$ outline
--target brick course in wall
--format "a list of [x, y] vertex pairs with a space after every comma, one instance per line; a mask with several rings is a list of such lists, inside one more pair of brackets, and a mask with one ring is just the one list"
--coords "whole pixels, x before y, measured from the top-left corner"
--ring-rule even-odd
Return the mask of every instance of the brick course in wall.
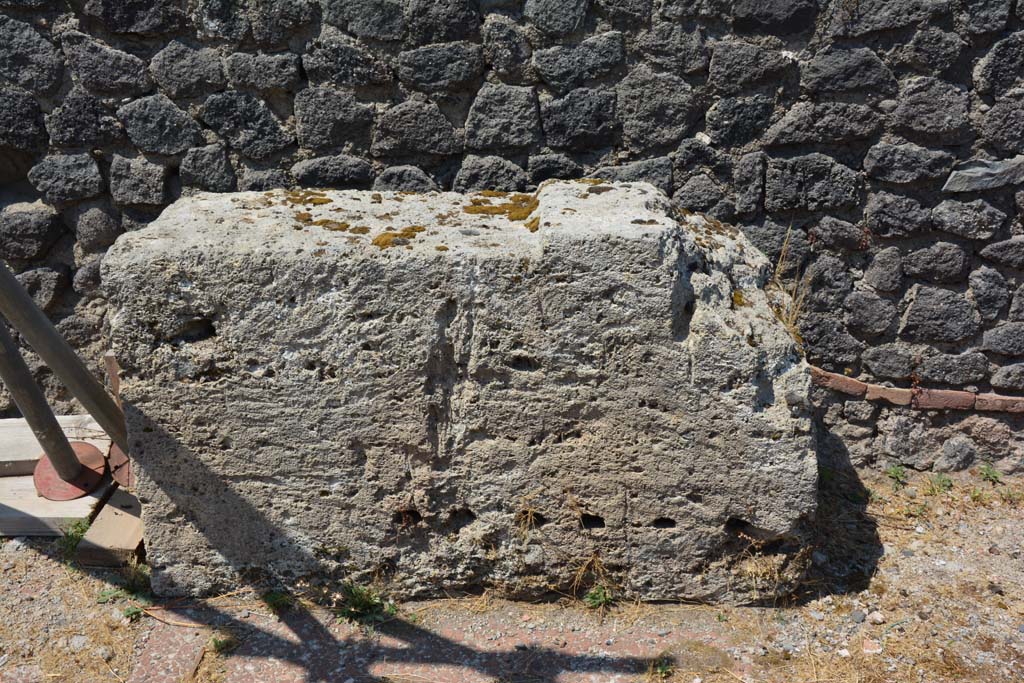
[[[928, 0], [341, 0], [80, 0], [0, 0], [0, 252], [75, 345], [92, 357], [105, 345], [105, 304], [99, 296], [99, 262], [118, 233], [142, 228], [175, 198], [199, 191], [261, 190], [294, 185], [412, 190], [530, 189], [546, 178], [590, 176], [651, 181], [685, 207], [737, 225], [774, 260], [785, 250], [787, 276], [804, 274], [811, 288], [800, 329], [812, 364], [860, 380], [902, 403], [910, 387], [977, 393], [979, 405], [1017, 405], [1024, 395], [1024, 230], [1018, 216], [1024, 194], [1024, 2]], [[914, 400], [936, 406], [955, 399], [929, 390]], [[63, 396], [47, 372], [36, 372], [56, 400]], [[0, 396], [0, 415], [13, 410]]]

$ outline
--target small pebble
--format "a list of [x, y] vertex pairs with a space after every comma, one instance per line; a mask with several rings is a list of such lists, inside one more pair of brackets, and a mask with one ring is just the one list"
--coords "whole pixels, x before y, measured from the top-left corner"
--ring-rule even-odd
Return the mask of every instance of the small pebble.
[[855, 623], [863, 623], [866, 617], [865, 613], [861, 610], [855, 610], [850, 613], [850, 619]]
[[886, 618], [881, 612], [876, 610], [877, 611], [873, 611], [867, 615], [867, 621], [872, 624], [878, 625], [886, 623]]
[[880, 654], [882, 651], [882, 645], [880, 641], [869, 639], [865, 639], [863, 643], [863, 652], [866, 654]]
[[841, 648], [836, 653], [839, 657], [844, 658], [848, 658], [851, 656], [849, 650], [846, 648]]

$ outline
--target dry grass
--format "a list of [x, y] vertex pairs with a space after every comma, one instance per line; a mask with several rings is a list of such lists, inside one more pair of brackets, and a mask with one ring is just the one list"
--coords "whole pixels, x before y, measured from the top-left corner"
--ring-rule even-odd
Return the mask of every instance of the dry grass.
[[783, 325], [797, 344], [802, 350], [803, 340], [799, 330], [799, 322], [802, 317], [806, 300], [810, 290], [808, 274], [798, 271], [796, 278], [787, 282], [785, 276], [791, 250], [791, 241], [793, 229], [792, 224], [787, 231], [773, 274], [768, 286], [770, 292], [774, 292], [777, 296], [769, 296], [772, 308], [777, 318]]

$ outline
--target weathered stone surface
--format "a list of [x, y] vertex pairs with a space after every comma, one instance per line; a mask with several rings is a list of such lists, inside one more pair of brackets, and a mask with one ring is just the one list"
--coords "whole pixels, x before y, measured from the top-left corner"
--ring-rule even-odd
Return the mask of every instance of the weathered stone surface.
[[948, 10], [948, 0], [861, 0], [856, 3], [835, 3], [831, 5], [831, 29], [835, 34], [843, 36], [859, 36], [880, 31], [896, 29], [924, 22], [933, 16]]
[[874, 234], [884, 237], [899, 237], [926, 230], [931, 227], [931, 214], [915, 199], [886, 192], [877, 192], [870, 195], [865, 207], [865, 220], [868, 227]]
[[119, 108], [116, 113], [124, 126], [129, 138], [140, 150], [161, 154], [178, 154], [201, 142], [201, 132], [197, 123], [184, 111], [178, 107], [165, 95], [158, 94], [136, 100]]
[[103, 250], [114, 242], [121, 232], [119, 215], [106, 199], [79, 203], [64, 212], [64, 219], [67, 225], [74, 231], [78, 246], [86, 252], [98, 252]]
[[895, 126], [907, 134], [922, 137], [942, 138], [944, 143], [963, 141], [971, 136], [971, 130], [968, 119], [969, 97], [965, 90], [954, 85], [932, 77], [912, 77], [901, 82], [898, 104], [892, 115]]
[[917, 368], [917, 372], [921, 379], [926, 381], [954, 385], [963, 385], [984, 381], [988, 375], [989, 363], [985, 354], [974, 352], [960, 354], [937, 354], [925, 357]]
[[543, 32], [553, 36], [565, 35], [573, 32], [581, 27], [586, 11], [589, 0], [526, 0], [523, 12], [524, 17]]
[[752, 31], [783, 35], [796, 33], [812, 27], [818, 12], [818, 3], [814, 0], [735, 0], [732, 4], [733, 26], [740, 31]]
[[767, 155], [762, 152], [751, 152], [740, 157], [736, 162], [733, 169], [733, 181], [737, 190], [735, 196], [735, 207], [737, 215], [747, 218], [757, 215], [762, 210], [767, 163]]
[[267, 191], [291, 186], [293, 182], [289, 174], [283, 170], [275, 168], [264, 169], [242, 168], [237, 183], [239, 191]]
[[300, 185], [311, 187], [348, 188], [367, 186], [375, 177], [371, 166], [366, 160], [343, 154], [335, 156], [315, 158], [296, 163], [291, 170], [292, 175]]
[[652, 28], [637, 39], [637, 48], [648, 62], [667, 70], [677, 73], [696, 73], [705, 71], [709, 64], [709, 56], [705, 40], [700, 30], [696, 29], [690, 30], [674, 22], [658, 22]]
[[933, 465], [933, 470], [941, 472], [962, 471], [973, 464], [977, 456], [977, 449], [974, 443], [968, 436], [958, 435], [952, 437], [943, 444], [941, 453]]
[[746, 144], [760, 135], [768, 124], [774, 109], [773, 99], [763, 95], [756, 95], [751, 97], [722, 98], [709, 108], [705, 114], [706, 124], [706, 132], [714, 143], [730, 146], [736, 146]]
[[972, 192], [991, 189], [1024, 183], [1024, 155], [1019, 155], [1010, 159], [996, 161], [990, 160], [974, 160], [957, 166], [949, 176], [943, 188], [943, 192]]
[[166, 200], [166, 182], [168, 169], [161, 164], [154, 163], [142, 157], [129, 159], [116, 154], [112, 160], [110, 171], [111, 195], [116, 203], [124, 205], [163, 205]]
[[340, 146], [346, 143], [352, 143], [364, 145], [369, 138], [373, 117], [373, 109], [358, 102], [352, 94], [324, 87], [310, 87], [299, 92], [295, 98], [295, 111], [297, 135], [300, 146], [316, 150]]
[[599, 147], [610, 146], [613, 137], [620, 128], [615, 116], [616, 98], [614, 93], [584, 88], [578, 88], [562, 98], [541, 103], [542, 126], [549, 145], [556, 148], [584, 149], [588, 147]]
[[35, 188], [45, 195], [47, 201], [54, 204], [65, 203], [96, 196], [104, 190], [105, 184], [95, 160], [87, 153], [77, 154], [56, 154], [48, 156], [30, 170], [27, 177]]
[[896, 62], [927, 73], [938, 74], [946, 70], [955, 63], [965, 45], [962, 39], [955, 33], [945, 31], [935, 26], [931, 26], [918, 31], [909, 43], [896, 49], [891, 55], [892, 59]]
[[30, 25], [7, 16], [0, 14], [0, 82], [10, 83], [34, 92], [45, 94], [51, 92], [59, 85], [63, 69], [63, 64], [57, 49]]
[[530, 176], [531, 183], [538, 185], [545, 180], [552, 179], [572, 179], [579, 178], [584, 171], [573, 159], [561, 154], [542, 154], [529, 157], [528, 163], [528, 172]]
[[872, 375], [880, 378], [897, 379], [908, 379], [914, 371], [914, 357], [904, 345], [896, 343], [889, 343], [875, 346], [864, 351], [862, 355], [862, 361]]
[[340, 32], [330, 27], [325, 27], [322, 33], [310, 46], [302, 58], [303, 66], [311, 82], [326, 83], [342, 86], [366, 86], [386, 83], [390, 76], [390, 70], [375, 55]]
[[263, 91], [283, 91], [294, 90], [301, 83], [300, 58], [293, 54], [264, 54], [234, 53], [227, 58], [225, 63], [228, 82], [235, 88], [248, 89]]
[[859, 47], [842, 47], [830, 46], [814, 55], [801, 69], [801, 86], [808, 91], [814, 93], [828, 94], [856, 91], [869, 91], [873, 93], [890, 93], [896, 91], [896, 81], [892, 73], [871, 49]]
[[379, 191], [392, 191], [425, 193], [439, 190], [436, 182], [421, 169], [415, 166], [404, 165], [390, 167], [384, 170], [374, 181], [373, 189]]
[[316, 0], [246, 0], [247, 14], [254, 40], [259, 44], [266, 46], [276, 46], [284, 44], [301, 28], [309, 24], [315, 17]]
[[929, 246], [910, 252], [903, 259], [903, 272], [909, 276], [940, 283], [948, 283], [960, 281], [966, 276], [969, 265], [969, 258], [966, 252], [958, 245], [947, 242], [937, 242]]
[[800, 322], [800, 333], [804, 341], [808, 361], [816, 365], [838, 371], [843, 371], [856, 365], [866, 345], [852, 336], [848, 331], [841, 317], [842, 313], [835, 314], [815, 311], [807, 314]]
[[470, 109], [466, 123], [466, 146], [472, 149], [495, 149], [528, 147], [541, 139], [541, 129], [537, 97], [534, 88], [485, 83], [479, 91]]
[[970, 273], [969, 284], [969, 295], [975, 303], [984, 320], [989, 321], [996, 319], [1006, 306], [1009, 300], [1009, 294], [1005, 279], [996, 269], [986, 266], [982, 266]]
[[999, 96], [1020, 84], [1021, 75], [1024, 74], [1024, 32], [1017, 32], [997, 42], [978, 63], [974, 71], [974, 84], [979, 92]]
[[815, 153], [791, 159], [774, 159], [769, 162], [766, 179], [765, 205], [769, 211], [789, 211], [793, 210], [824, 211], [850, 207], [857, 203], [862, 181], [856, 172], [822, 154]]
[[654, 0], [594, 0], [594, 5], [616, 25], [635, 26], [646, 24], [651, 18]]
[[[388, 564], [388, 590], [397, 597], [428, 596], [475, 586], [514, 586], [520, 598], [571, 586], [577, 569], [563, 558], [599, 554], [625, 598], [748, 599], [746, 579], [715, 560], [731, 556], [735, 534], [800, 539], [803, 521], [815, 509], [817, 469], [807, 410], [809, 374], [790, 337], [772, 315], [762, 290], [771, 265], [737, 235], [716, 235], [708, 252], [697, 247], [691, 234], [709, 232], [702, 218], [679, 226], [665, 197], [646, 184], [595, 193], [587, 184], [553, 183], [538, 194], [537, 233], [501, 216], [455, 214], [457, 223], [438, 228], [435, 217], [469, 201], [458, 195], [368, 197], [334, 192], [327, 207], [309, 206], [314, 219], [335, 217], [326, 208], [343, 206], [371, 231], [364, 236], [286, 225], [297, 207], [255, 195], [210, 195], [182, 200], [143, 231], [122, 236], [102, 265], [102, 281], [113, 303], [113, 346], [125, 371], [122, 386], [157, 594], [211, 594], [237, 584], [239, 573], [292, 584], [307, 576], [365, 581]], [[349, 548], [342, 569], [316, 550], [327, 546]], [[425, 226], [414, 238], [380, 237], [401, 225]], [[527, 504], [543, 522], [543, 531], [518, 524]], [[734, 290], [741, 289], [751, 306], [733, 307]], [[288, 444], [303, 443], [301, 461]], [[408, 543], [412, 533], [430, 543]], [[313, 462], [322, 476], [307, 477]]]
[[633, 71], [616, 86], [616, 114], [622, 122], [623, 140], [632, 150], [644, 151], [677, 145], [700, 115], [697, 99], [687, 83], [675, 75], [655, 72], [646, 66], [640, 66]]
[[534, 64], [540, 77], [554, 89], [559, 92], [567, 92], [607, 73], [625, 61], [625, 50], [622, 33], [613, 31], [587, 39], [575, 46], [556, 46], [534, 52], [533, 56]]
[[63, 232], [59, 214], [51, 207], [39, 202], [18, 202], [9, 205], [0, 210], [0, 259], [27, 260], [42, 258]]
[[50, 311], [57, 302], [62, 292], [67, 287], [67, 277], [65, 273], [51, 268], [35, 268], [20, 273], [16, 276], [19, 283], [29, 294], [37, 306], [44, 311]]
[[870, 177], [883, 181], [904, 184], [927, 180], [934, 180], [944, 177], [949, 173], [954, 161], [953, 155], [939, 150], [931, 150], [911, 143], [895, 144], [880, 142], [869, 149], [863, 163], [864, 169]]
[[972, 34], [980, 34], [1001, 31], [1006, 27], [1010, 9], [1010, 0], [974, 0], [961, 6], [960, 11], [964, 17], [967, 31]]
[[853, 330], [865, 336], [878, 336], [888, 331], [896, 318], [896, 308], [894, 304], [872, 292], [864, 290], [851, 292], [846, 298], [843, 305], [846, 312], [846, 324]]
[[13, 182], [24, 178], [36, 155], [45, 149], [47, 141], [47, 134], [44, 126], [41, 108], [34, 98], [26, 92], [13, 88], [0, 88], [0, 183]]
[[84, 13], [99, 20], [112, 32], [152, 35], [170, 32], [177, 29], [185, 22], [184, 0], [87, 0], [83, 9]]
[[483, 156], [467, 155], [454, 181], [453, 188], [456, 192], [465, 192], [489, 190], [500, 191], [521, 191], [525, 190], [529, 182], [526, 171], [511, 161], [495, 156]]
[[878, 291], [889, 292], [897, 291], [901, 287], [902, 277], [902, 259], [898, 247], [888, 247], [875, 253], [870, 264], [864, 275], [864, 281]]
[[408, 100], [386, 110], [381, 116], [374, 131], [371, 152], [377, 156], [417, 153], [437, 155], [446, 155], [458, 153], [462, 149], [463, 140], [457, 137], [451, 124], [434, 103], [415, 100]]
[[592, 176], [618, 182], [647, 182], [656, 187], [668, 196], [672, 196], [672, 184], [673, 166], [670, 157], [659, 157], [651, 159], [614, 166], [601, 167], [595, 171]]
[[191, 16], [199, 37], [207, 39], [221, 39], [238, 44], [251, 34], [251, 23], [247, 14], [239, 10], [239, 0], [195, 0]]
[[231, 147], [243, 155], [258, 160], [268, 158], [280, 152], [292, 144], [292, 139], [282, 128], [279, 122], [265, 102], [251, 95], [235, 92], [227, 92], [211, 95], [200, 109], [200, 116], [204, 122], [220, 134]]
[[177, 40], [169, 43], [153, 57], [150, 63], [150, 70], [154, 79], [162, 91], [172, 98], [193, 98], [223, 89], [227, 84], [219, 54], [211, 48], [193, 48]]
[[851, 251], [864, 249], [869, 238], [863, 227], [831, 216], [824, 216], [811, 231], [816, 245], [836, 250], [846, 250]]
[[1024, 322], [1007, 322], [996, 327], [985, 331], [982, 344], [984, 349], [991, 352], [1013, 357], [1024, 356]]
[[904, 313], [899, 332], [903, 336], [912, 341], [958, 342], [974, 336], [980, 329], [980, 315], [972, 302], [956, 292], [929, 286], [915, 285], [908, 294], [909, 303]]
[[985, 139], [1001, 152], [1006, 155], [1015, 155], [1024, 152], [1024, 133], [1021, 129], [1024, 124], [1024, 88], [1017, 88], [999, 96], [989, 110], [984, 113], [981, 124], [981, 131]]
[[724, 40], [715, 44], [709, 66], [709, 80], [717, 91], [729, 94], [738, 93], [769, 78], [777, 76], [792, 63], [778, 52], [739, 40]]
[[529, 64], [532, 53], [531, 47], [523, 29], [506, 17], [499, 15], [488, 15], [481, 31], [485, 59], [495, 73], [506, 79], [518, 80], [522, 77], [525, 66]]
[[419, 45], [473, 39], [478, 31], [480, 24], [480, 13], [477, 0], [403, 0], [407, 30], [406, 41], [412, 45]]
[[458, 42], [429, 45], [401, 53], [398, 58], [397, 74], [400, 81], [411, 88], [429, 92], [463, 87], [481, 76], [484, 68], [483, 50], [481, 46], [463, 41]]
[[75, 86], [62, 101], [61, 105], [46, 116], [46, 128], [52, 143], [57, 146], [80, 147], [104, 146], [112, 143], [123, 135], [121, 124], [98, 100], [81, 87]]
[[993, 375], [991, 381], [992, 386], [1000, 389], [1020, 392], [1024, 390], [1024, 363], [1019, 363], [1000, 367]]
[[234, 190], [236, 186], [236, 176], [227, 155], [225, 147], [220, 143], [190, 149], [183, 159], [180, 168], [180, 176], [182, 184], [211, 192], [229, 192]]
[[405, 21], [402, 3], [400, 0], [321, 0], [324, 21], [340, 28], [345, 28], [351, 33], [360, 37], [381, 40], [397, 40], [403, 38], [405, 27]]
[[982, 257], [1001, 264], [1020, 270], [1024, 270], [1024, 236], [1016, 236], [1009, 239], [991, 244], [982, 249], [980, 253]]
[[827, 103], [817, 104], [801, 102], [796, 104], [775, 124], [766, 132], [765, 141], [770, 145], [794, 145], [833, 144], [846, 143], [872, 137], [880, 130], [881, 124], [877, 115], [870, 108], [861, 105], [841, 103]]
[[79, 32], [69, 31], [61, 35], [61, 45], [75, 79], [89, 91], [100, 94], [123, 96], [139, 95], [151, 91], [153, 87], [145, 62], [135, 56], [109, 47]]

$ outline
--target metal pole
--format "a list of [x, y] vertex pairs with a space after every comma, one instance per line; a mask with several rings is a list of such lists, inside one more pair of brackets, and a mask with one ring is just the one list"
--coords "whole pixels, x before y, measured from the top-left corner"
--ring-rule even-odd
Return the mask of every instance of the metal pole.
[[13, 398], [15, 403], [60, 477], [63, 481], [72, 481], [81, 475], [82, 466], [51, 410], [41, 390], [34, 380], [28, 367], [23, 359], [15, 342], [4, 323], [0, 320], [0, 378]]
[[0, 262], [0, 312], [25, 339], [46, 364], [105, 431], [115, 444], [125, 452], [129, 452], [125, 423], [123, 413], [99, 381], [95, 378], [41, 310], [37, 306], [4, 263]]

